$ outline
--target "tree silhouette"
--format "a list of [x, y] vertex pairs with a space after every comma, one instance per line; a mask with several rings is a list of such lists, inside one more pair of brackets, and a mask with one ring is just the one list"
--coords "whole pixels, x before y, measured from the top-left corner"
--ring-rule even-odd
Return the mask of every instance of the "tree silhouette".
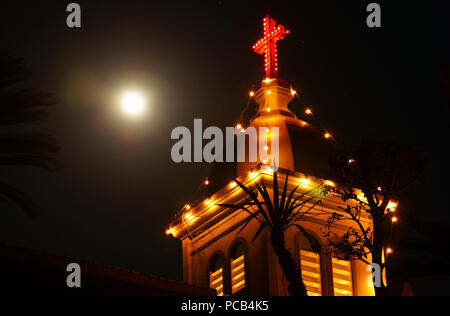
[[303, 193], [297, 193], [299, 185], [288, 194], [288, 182], [289, 174], [286, 175], [284, 187], [281, 193], [279, 192], [278, 177], [278, 173], [273, 173], [273, 192], [271, 197], [263, 181], [259, 185], [255, 180], [254, 187], [243, 185], [240, 181], [234, 180], [239, 186], [249, 197], [251, 201], [238, 204], [217, 204], [220, 206], [245, 211], [250, 215], [248, 220], [238, 232], [239, 235], [247, 226], [251, 221], [256, 220], [260, 223], [259, 227], [254, 236], [252, 242], [256, 240], [264, 230], [270, 231], [270, 240], [284, 275], [289, 282], [288, 289], [291, 296], [307, 296], [307, 291], [302, 279], [301, 272], [292, 255], [286, 247], [285, 242], [285, 232], [292, 227], [297, 227], [305, 236], [311, 244], [313, 249], [318, 252], [320, 247], [314, 239], [310, 237], [300, 223], [306, 216], [313, 216], [319, 214], [314, 210], [316, 206], [321, 205], [321, 200], [315, 197], [313, 193], [316, 189]]
[[[422, 180], [427, 173], [426, 160], [423, 154], [409, 147], [394, 143], [374, 142], [374, 141], [362, 143], [359, 149], [355, 151], [336, 155], [331, 161], [331, 179], [337, 184], [333, 186], [324, 186], [327, 192], [339, 198], [346, 203], [348, 207], [340, 207], [344, 214], [334, 213], [328, 220], [328, 231], [324, 234], [337, 251], [345, 255], [347, 259], [357, 259], [370, 264], [369, 257], [384, 270], [390, 265], [396, 254], [394, 244], [399, 242], [397, 234], [397, 228], [399, 217], [398, 201], [407, 190], [415, 183]], [[341, 235], [334, 234], [330, 228], [335, 223], [341, 221], [351, 221], [355, 223], [357, 228], [352, 229]], [[388, 294], [388, 286], [382, 281], [381, 287], [375, 287], [376, 296], [383, 296]], [[372, 220], [372, 227], [365, 228], [361, 220], [362, 215], [368, 215]], [[356, 190], [361, 189], [361, 194]]]
[[[57, 159], [59, 148], [54, 138], [49, 135], [36, 133], [8, 133], [7, 126], [16, 126], [20, 124], [29, 123], [40, 121], [48, 117], [50, 108], [57, 103], [54, 95], [39, 90], [22, 87], [29, 75], [24, 62], [21, 58], [13, 57], [10, 53], [0, 52], [0, 125], [3, 129], [0, 135], [0, 166], [32, 166], [45, 169], [49, 171], [55, 171], [60, 169], [60, 165]], [[0, 201], [12, 202], [22, 209], [26, 214], [33, 216], [39, 214], [39, 209], [27, 194], [5, 183], [0, 182]]]

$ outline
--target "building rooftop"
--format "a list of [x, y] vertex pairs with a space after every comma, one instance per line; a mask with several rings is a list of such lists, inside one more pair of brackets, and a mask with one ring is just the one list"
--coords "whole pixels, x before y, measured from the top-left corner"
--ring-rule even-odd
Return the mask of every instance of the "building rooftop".
[[[2, 291], [39, 294], [46, 295], [122, 295], [157, 296], [215, 296], [215, 290], [195, 286], [177, 281], [155, 276], [145, 275], [135, 271], [77, 259], [8, 245], [0, 244], [0, 286]], [[69, 263], [76, 263], [81, 266], [81, 289], [68, 289], [66, 279], [70, 272], [65, 271]]]

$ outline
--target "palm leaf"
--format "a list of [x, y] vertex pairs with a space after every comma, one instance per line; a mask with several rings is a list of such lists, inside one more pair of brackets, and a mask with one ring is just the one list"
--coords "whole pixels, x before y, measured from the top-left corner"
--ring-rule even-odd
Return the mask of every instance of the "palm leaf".
[[17, 91], [4, 93], [0, 95], [0, 109], [2, 114], [0, 117], [0, 125], [12, 125], [40, 121], [48, 117], [49, 113], [48, 108], [57, 104], [56, 98], [51, 94], [42, 92], [38, 90], [27, 89]]
[[28, 215], [33, 217], [38, 215], [40, 213], [40, 209], [38, 207], [28, 195], [21, 191], [17, 189], [3, 183], [0, 183], [0, 199], [7, 202], [11, 202], [15, 204], [23, 211]]
[[288, 199], [286, 203], [286, 207], [283, 209], [282, 220], [285, 221], [288, 215], [288, 209], [290, 208], [291, 204], [291, 202], [295, 193], [296, 193], [300, 185], [296, 185], [298, 186], [294, 188], [289, 195]]
[[254, 242], [259, 236], [266, 227], [267, 225], [267, 223], [262, 223], [259, 227], [254, 236], [252, 239], [252, 242]]
[[16, 134], [14, 135], [4, 135], [0, 136], [0, 154], [7, 153], [18, 153], [47, 154], [49, 155], [58, 153], [60, 149], [56, 141], [52, 136], [44, 134]]
[[0, 155], [0, 165], [11, 165], [32, 166], [41, 168], [45, 169], [49, 171], [57, 171], [61, 169], [61, 167], [57, 159], [51, 156], [38, 154], [22, 154], [6, 154]]
[[314, 188], [309, 191], [305, 192], [301, 194], [291, 202], [291, 204], [286, 208], [289, 210], [295, 209], [295, 206], [293, 209], [293, 205], [300, 204], [304, 204], [309, 202], [311, 200], [316, 198], [314, 197], [312, 197], [305, 201], [298, 202], [301, 200], [306, 196], [312, 193], [317, 188]]
[[266, 220], [269, 225], [272, 225], [273, 221], [274, 213], [274, 208], [272, 202], [272, 201], [269, 196], [265, 187], [264, 182], [261, 183], [262, 187], [260, 187], [256, 182], [255, 184], [259, 193], [261, 195], [265, 202], [266, 208], [268, 215], [263, 209], [262, 211], [264, 216]]
[[279, 207], [280, 215], [279, 213], [280, 220], [281, 220], [284, 209], [286, 205], [286, 203], [287, 189], [288, 185], [289, 171], [286, 176], [285, 183], [282, 194], [280, 204], [280, 209]]
[[275, 172], [273, 178], [273, 198], [274, 202], [273, 203], [275, 208], [278, 208], [279, 206], [279, 199], [278, 182], [278, 174], [279, 173]]
[[259, 210], [255, 211], [252, 211], [248, 209], [246, 204], [254, 204], [252, 203], [242, 203], [237, 205], [231, 204], [218, 204], [216, 205], [221, 207], [228, 208], [229, 208], [237, 210], [242, 210], [246, 212], [250, 215], [252, 216], [255, 215], [255, 220], [256, 218], [259, 222], [263, 222], [257, 217], [260, 213], [260, 211]]
[[[29, 73], [26, 68], [23, 59], [14, 57], [10, 53], [4, 52], [0, 52], [0, 125], [15, 125], [24, 123], [40, 121], [48, 116], [50, 107], [57, 104], [56, 98], [53, 94], [34, 89], [24, 88], [17, 86], [29, 77]], [[59, 150], [59, 147], [54, 139], [48, 135], [36, 134], [20, 134], [16, 135], [10, 135], [0, 136], [0, 165], [34, 166], [51, 171], [59, 170], [61, 167], [56, 156]], [[27, 194], [21, 191], [5, 184], [0, 184], [0, 200], [14, 203], [27, 214], [33, 216], [38, 214], [39, 212], [37, 207]]]
[[246, 222], [238, 232], [236, 235], [237, 237], [248, 225], [256, 216], [256, 214], [251, 214]]
[[298, 224], [293, 225], [296, 226], [302, 233], [306, 238], [310, 244], [311, 248], [317, 253], [320, 253], [321, 248], [320, 244], [316, 241], [316, 239], [311, 237], [309, 233], [300, 225]]
[[[297, 214], [299, 213], [302, 208], [307, 204], [305, 203], [303, 203], [298, 206], [297, 205], [298, 209], [297, 211], [293, 211], [291, 216], [288, 222], [294, 222], [296, 219]], [[322, 202], [320, 199], [313, 204], [304, 212], [302, 213], [302, 217], [306, 216], [311, 210], [315, 208], [318, 204], [322, 204]], [[288, 229], [291, 225], [292, 227], [292, 224], [288, 226]]]

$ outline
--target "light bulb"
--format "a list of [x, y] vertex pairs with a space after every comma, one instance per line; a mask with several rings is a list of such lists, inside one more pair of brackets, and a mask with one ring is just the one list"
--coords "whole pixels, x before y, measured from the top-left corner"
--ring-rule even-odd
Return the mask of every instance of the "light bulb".
[[335, 183], [329, 180], [328, 180], [324, 183], [328, 186], [334, 187], [335, 185]]
[[304, 178], [300, 180], [300, 183], [304, 185], [308, 185], [310, 182], [310, 180], [306, 178]]

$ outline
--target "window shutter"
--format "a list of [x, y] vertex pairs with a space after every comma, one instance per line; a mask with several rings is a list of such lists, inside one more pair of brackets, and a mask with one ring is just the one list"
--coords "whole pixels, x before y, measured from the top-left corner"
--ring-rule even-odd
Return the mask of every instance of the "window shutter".
[[301, 268], [302, 278], [306, 288], [308, 296], [321, 296], [322, 294], [321, 282], [320, 259], [320, 255], [313, 252], [307, 250], [301, 249]]
[[220, 269], [214, 272], [210, 272], [210, 288], [214, 289], [217, 291], [217, 295], [219, 296], [223, 296], [223, 268], [220, 268]]
[[234, 294], [244, 288], [245, 288], [245, 255], [241, 255], [240, 257], [231, 261], [231, 276], [232, 290], [232, 294]]
[[332, 257], [332, 264], [333, 280], [334, 296], [353, 296], [352, 270], [351, 266], [351, 262], [346, 260], [342, 260]]

